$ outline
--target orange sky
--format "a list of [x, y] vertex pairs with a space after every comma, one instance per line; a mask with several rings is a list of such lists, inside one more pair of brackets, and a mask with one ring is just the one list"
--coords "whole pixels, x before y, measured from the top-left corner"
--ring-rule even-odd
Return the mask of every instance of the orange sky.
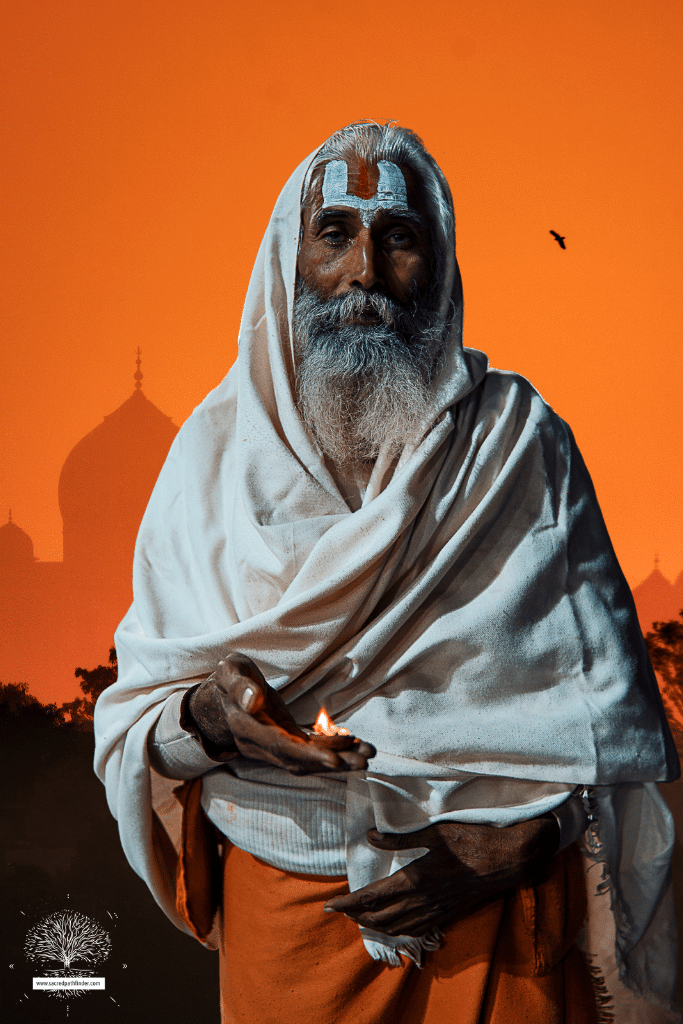
[[[573, 427], [592, 474], [619, 557], [633, 586], [650, 571], [655, 551], [671, 579], [682, 569], [680, 415], [683, 354], [677, 336], [681, 273], [681, 7], [677, 1], [529, 0], [341, 5], [320, 6], [313, 0], [255, 6], [225, 2], [23, 0], [5, 8], [6, 79], [0, 98], [5, 111], [4, 258], [5, 322], [2, 361], [0, 516], [11, 504], [15, 521], [31, 535], [41, 560], [61, 559], [61, 522], [57, 502], [58, 472], [72, 446], [131, 393], [135, 346], [143, 347], [144, 392], [179, 425], [226, 372], [235, 355], [238, 323], [251, 265], [276, 195], [294, 166], [334, 129], [359, 117], [394, 118], [418, 131], [446, 172], [455, 195], [459, 252], [465, 291], [465, 342], [488, 352], [493, 365], [521, 371]], [[565, 253], [550, 237], [551, 227], [567, 237]]]

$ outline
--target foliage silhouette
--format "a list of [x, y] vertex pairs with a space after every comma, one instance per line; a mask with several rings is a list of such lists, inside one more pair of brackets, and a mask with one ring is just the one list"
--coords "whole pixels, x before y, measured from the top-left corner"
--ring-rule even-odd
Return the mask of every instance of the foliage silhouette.
[[683, 759], [683, 609], [679, 614], [679, 618], [661, 622], [653, 622], [653, 631], [646, 633], [645, 640], [653, 666], [659, 677], [660, 691], [669, 722], [679, 754]]
[[18, 720], [38, 726], [45, 725], [62, 725], [65, 718], [55, 703], [44, 705], [34, 696], [28, 692], [28, 683], [0, 683], [0, 721], [8, 727], [16, 725]]
[[110, 647], [108, 664], [98, 666], [92, 670], [77, 668], [74, 674], [82, 680], [79, 685], [83, 696], [57, 706], [55, 702], [45, 705], [28, 692], [28, 683], [0, 683], [0, 722], [9, 728], [20, 723], [37, 727], [52, 726], [73, 730], [92, 732], [95, 702], [103, 690], [117, 681], [118, 669], [115, 647]]
[[92, 730], [95, 703], [100, 694], [117, 680], [118, 668], [116, 650], [114, 646], [109, 649], [109, 661], [107, 665], [99, 665], [94, 669], [90, 670], [77, 667], [74, 675], [81, 678], [80, 688], [85, 697], [77, 697], [72, 701], [61, 705], [61, 712], [69, 714], [72, 726], [79, 729]]

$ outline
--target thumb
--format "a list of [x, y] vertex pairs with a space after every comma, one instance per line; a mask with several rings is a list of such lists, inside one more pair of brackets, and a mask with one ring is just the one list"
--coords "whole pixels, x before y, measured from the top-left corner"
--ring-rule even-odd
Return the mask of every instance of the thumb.
[[247, 657], [238, 653], [232, 653], [218, 663], [214, 676], [217, 684], [233, 702], [237, 704], [247, 713], [255, 714], [265, 705], [267, 685], [265, 680], [255, 664]]
[[425, 829], [409, 833], [382, 833], [375, 829], [370, 829], [366, 835], [368, 842], [375, 848], [391, 851], [408, 850], [423, 847], [431, 848], [428, 835], [424, 835], [429, 831]]
[[250, 679], [242, 679], [236, 684], [235, 691], [235, 699], [242, 709], [249, 714], [255, 714], [262, 708], [265, 702], [265, 696], [261, 687], [258, 681]]
[[405, 848], [409, 845], [414, 845], [414, 843], [407, 844], [405, 840], [410, 837], [402, 834], [382, 833], [375, 829], [372, 829], [367, 832], [367, 840], [375, 848], [386, 850], [398, 850]]

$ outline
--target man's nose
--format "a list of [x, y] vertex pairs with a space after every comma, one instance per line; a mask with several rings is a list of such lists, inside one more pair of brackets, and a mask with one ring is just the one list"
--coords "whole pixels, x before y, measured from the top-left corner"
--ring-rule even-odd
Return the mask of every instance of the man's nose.
[[359, 287], [365, 290], [384, 285], [384, 281], [381, 270], [379, 256], [369, 230], [366, 234], [357, 236], [351, 251], [350, 282], [350, 287]]

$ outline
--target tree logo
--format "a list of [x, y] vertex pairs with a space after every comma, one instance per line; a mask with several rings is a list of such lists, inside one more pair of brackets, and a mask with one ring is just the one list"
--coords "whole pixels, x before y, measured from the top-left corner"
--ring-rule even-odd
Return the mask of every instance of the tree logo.
[[[49, 995], [59, 998], [79, 997], [92, 986], [86, 980], [94, 975], [94, 970], [84, 965], [97, 965], [108, 958], [111, 950], [111, 942], [108, 932], [103, 929], [96, 920], [76, 911], [64, 910], [49, 915], [31, 927], [26, 936], [24, 950], [27, 960], [43, 966], [44, 978], [33, 980], [45, 983], [39, 986], [45, 989]], [[57, 979], [71, 979], [74, 983], [73, 987]], [[48, 964], [61, 966], [48, 968]]]

